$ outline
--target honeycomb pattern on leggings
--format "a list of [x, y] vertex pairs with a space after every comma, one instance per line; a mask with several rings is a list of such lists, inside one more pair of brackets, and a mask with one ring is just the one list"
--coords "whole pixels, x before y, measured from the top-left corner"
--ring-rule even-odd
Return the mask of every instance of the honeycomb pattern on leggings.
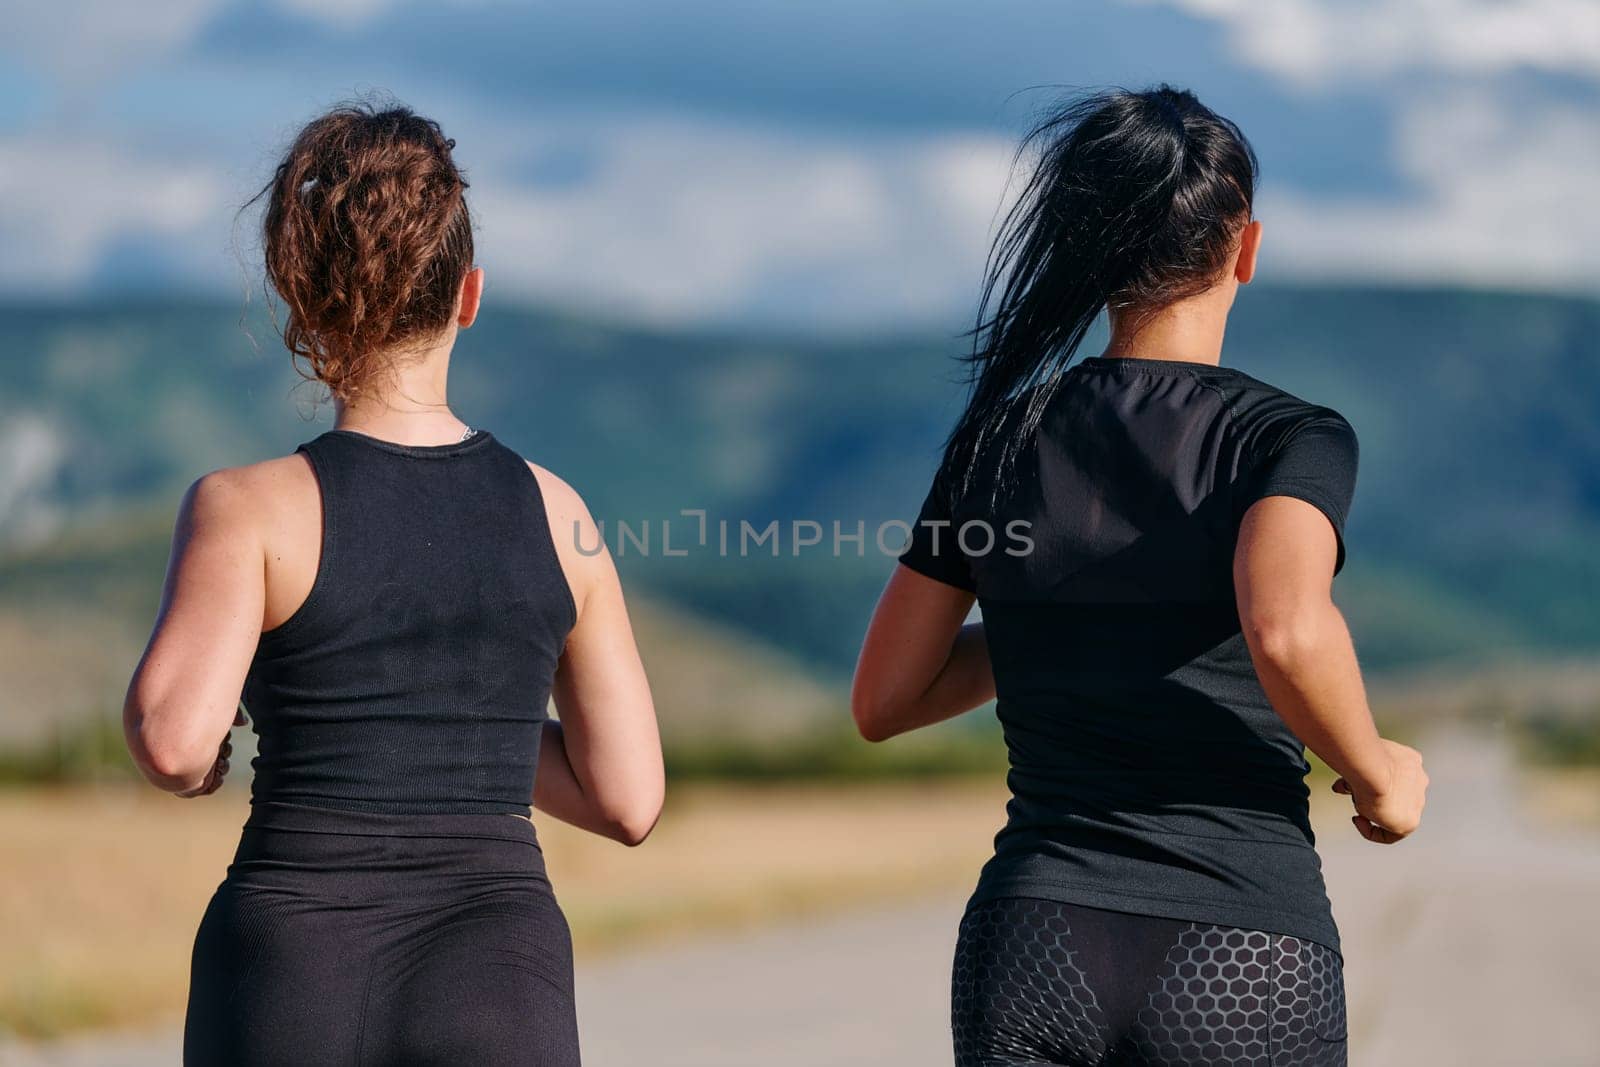
[[1131, 1026], [1114, 1035], [1106, 1011], [1074, 953], [1067, 910], [1051, 901], [1009, 897], [974, 907], [963, 920], [953, 969], [952, 1020], [957, 1064], [961, 1067], [1052, 1064], [1144, 1065], [1201, 1064], [1235, 1067], [1342, 1067], [1346, 1063], [1344, 991], [1339, 956], [1324, 946], [1284, 935], [1191, 923], [1180, 930]]
[[1345, 1062], [1346, 1010], [1341, 965], [1336, 954], [1326, 946], [1285, 936], [1274, 937], [1274, 963], [1276, 975], [1271, 1031], [1274, 1067], [1334, 1067]]
[[1132, 1040], [1142, 1062], [1227, 1064], [1231, 1067], [1340, 1067], [1345, 1063], [1343, 983], [1337, 955], [1326, 947], [1283, 935], [1196, 924], [1185, 929], [1167, 959], [1160, 982], [1140, 1012]]
[[958, 1065], [1004, 1063], [1012, 1061], [1059, 1063], [1097, 1062], [1105, 1052], [1105, 1016], [1070, 946], [1070, 928], [1063, 910], [1048, 901], [1006, 897], [969, 910], [961, 925], [952, 975], [952, 1026]]
[[1137, 1018], [1135, 1041], [1142, 1060], [1160, 1063], [1226, 1064], [1238, 1067], [1271, 1067], [1267, 1013], [1274, 992], [1272, 934], [1213, 926], [1191, 925], [1183, 930], [1168, 956], [1159, 981]]

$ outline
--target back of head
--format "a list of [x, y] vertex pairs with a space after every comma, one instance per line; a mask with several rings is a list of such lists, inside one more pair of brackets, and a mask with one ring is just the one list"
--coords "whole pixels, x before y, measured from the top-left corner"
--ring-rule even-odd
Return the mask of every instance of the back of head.
[[1080, 99], [1053, 112], [1031, 131], [1018, 154], [1036, 149], [1038, 159], [992, 248], [975, 335], [972, 396], [946, 447], [959, 492], [973, 487], [979, 456], [998, 456], [997, 493], [1037, 426], [1060, 374], [1103, 309], [1155, 309], [1205, 291], [1218, 282], [1250, 217], [1258, 167], [1253, 150], [1235, 125], [1203, 105], [1193, 94], [1164, 85], [1147, 91], [1114, 90]]
[[283, 340], [305, 374], [325, 384], [333, 396], [344, 401], [372, 388], [396, 354], [445, 330], [452, 321], [462, 280], [473, 267], [472, 221], [463, 195], [468, 184], [452, 159], [453, 140], [446, 138], [437, 124], [402, 106], [355, 103], [337, 107], [308, 124], [293, 141], [266, 187], [251, 201], [266, 200], [262, 227], [266, 275], [284, 304]]

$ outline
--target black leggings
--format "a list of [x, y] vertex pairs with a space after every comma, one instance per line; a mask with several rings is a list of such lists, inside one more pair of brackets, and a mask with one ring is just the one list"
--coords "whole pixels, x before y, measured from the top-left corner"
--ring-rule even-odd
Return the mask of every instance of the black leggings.
[[485, 1065], [489, 1067], [573, 1067], [579, 1063], [569, 930], [549, 886], [530, 822], [510, 815], [396, 817], [300, 812], [273, 819], [275, 829], [246, 827], [234, 862], [207, 909], [195, 941], [184, 1045], [186, 1067], [360, 1067], [364, 1065]]
[[1232, 1067], [1344, 1067], [1346, 1024], [1341, 960], [1336, 952], [1320, 944], [1284, 935], [1122, 913], [1031, 898], [1002, 898], [971, 906], [961, 924], [953, 971], [952, 1020], [956, 1067], [1020, 1067], [1024, 1065], [1228, 1065]]

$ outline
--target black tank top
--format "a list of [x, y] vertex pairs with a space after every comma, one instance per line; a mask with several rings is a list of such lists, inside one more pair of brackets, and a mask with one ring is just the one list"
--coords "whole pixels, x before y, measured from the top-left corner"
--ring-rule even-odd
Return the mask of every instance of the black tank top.
[[252, 797], [255, 815], [287, 805], [382, 813], [529, 813], [540, 738], [559, 656], [577, 616], [535, 476], [520, 457], [481, 430], [460, 443], [430, 447], [404, 446], [337, 429], [300, 446], [318, 477], [323, 515], [320, 564], [307, 600], [285, 623], [263, 634], [244, 686], [244, 699], [258, 742]]

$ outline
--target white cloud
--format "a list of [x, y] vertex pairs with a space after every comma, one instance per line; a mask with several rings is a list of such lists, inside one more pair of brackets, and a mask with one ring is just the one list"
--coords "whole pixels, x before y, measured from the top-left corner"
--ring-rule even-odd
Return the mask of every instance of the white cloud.
[[1260, 68], [1302, 86], [1321, 86], [1356, 75], [1383, 76], [1406, 70], [1429, 70], [1468, 74], [1502, 73], [1519, 67], [1600, 78], [1600, 4], [1587, 0], [1274, 0], [1145, 0], [1167, 4], [1227, 24], [1239, 57]]
[[287, 11], [346, 29], [360, 27], [390, 9], [394, 4], [394, 0], [278, 0], [278, 6]]
[[222, 0], [162, 0], [156, 3], [131, 3], [126, 0], [47, 0], [43, 2], [8, 4], [5, 14], [5, 47], [13, 60], [43, 70], [69, 91], [104, 86], [136, 66], [147, 65], [187, 43], [221, 6]]
[[[472, 144], [524, 145], [534, 151], [578, 138], [592, 158], [592, 174], [564, 188], [536, 189], [514, 179], [508, 158], [480, 160], [475, 169], [475, 203], [482, 227], [481, 254], [499, 291], [618, 308], [665, 322], [736, 317], [752, 312], [832, 325], [923, 319], [950, 321], [970, 313], [988, 243], [1007, 187], [1013, 146], [1003, 138], [940, 134], [876, 143], [781, 135], [770, 130], [675, 120], [621, 120], [603, 123], [536, 126], [471, 137]], [[1400, 107], [1393, 144], [1394, 166], [1413, 188], [1405, 194], [1342, 198], [1268, 184], [1257, 206], [1269, 229], [1267, 272], [1306, 279], [1438, 281], [1595, 291], [1600, 285], [1600, 213], [1589, 207], [1600, 157], [1595, 118], [1575, 105], [1516, 106], [1486, 89], [1421, 96]]]
[[[500, 295], [604, 307], [668, 322], [749, 317], [841, 325], [966, 317], [1009, 172], [1012, 145], [1004, 136], [933, 130], [893, 137], [648, 112], [595, 115], [559, 102], [534, 121], [474, 97], [464, 97], [449, 124], [470, 169], [491, 289]], [[1259, 208], [1269, 224], [1268, 270], [1304, 277], [1396, 278], [1600, 288], [1600, 218], [1589, 191], [1600, 168], [1600, 120], [1568, 97], [1525, 91], [1514, 105], [1495, 91], [1518, 66], [1600, 80], [1600, 4], [1553, 1], [1424, 0], [1383, 4], [1326, 0], [1160, 0], [1223, 22], [1242, 60], [1307, 95], [1355, 89], [1397, 119], [1386, 161], [1412, 186], [1405, 193], [1354, 197], [1267, 184]], [[185, 278], [235, 291], [240, 277], [230, 252], [235, 206], [248, 196], [225, 141], [205, 136], [205, 117], [186, 157], [140, 143], [141, 130], [97, 127], [57, 111], [42, 124], [0, 138], [0, 290], [67, 292], [94, 281], [120, 241], [143, 243]], [[136, 63], [157, 64], [192, 38], [220, 0], [180, 0], [147, 8], [102, 0], [19, 8], [6, 47], [29, 56], [69, 94], [115, 83]], [[284, 7], [346, 26], [358, 26], [388, 11], [392, 0], [276, 0]]]
[[[668, 323], [749, 317], [838, 326], [965, 318], [972, 309], [983, 261], [1010, 174], [1011, 142], [996, 136], [939, 133], [867, 140], [673, 117], [592, 117], [533, 122], [457, 122], [472, 180], [481, 256], [495, 295], [611, 310]], [[1515, 107], [1487, 90], [1415, 99], [1398, 116], [1395, 166], [1416, 189], [1402, 198], [1313, 195], [1268, 183], [1257, 208], [1268, 225], [1267, 273], [1310, 278], [1453, 280], [1485, 284], [1594, 288], [1600, 280], [1600, 214], [1588, 207], [1600, 157], [1593, 117], [1574, 106]], [[0, 196], [10, 207], [1, 226], [0, 287], [18, 291], [71, 290], [92, 276], [114, 242], [131, 234], [157, 238], [199, 278], [235, 291], [242, 280], [229, 249], [236, 205], [244, 195], [225, 171], [192, 162], [147, 157], [95, 141], [36, 137], [0, 143]]]
[[[4, 253], [0, 255], [0, 287], [25, 292], [72, 288], [94, 272], [113, 242], [124, 236], [152, 237], [171, 244], [175, 252], [225, 248], [229, 239], [224, 183], [217, 168], [190, 160], [144, 157], [97, 136], [38, 135], [0, 139], [0, 202], [6, 205], [0, 224]], [[213, 264], [197, 263], [196, 274], [208, 273]]]
[[515, 178], [512, 155], [472, 161], [473, 201], [481, 223], [480, 257], [490, 268], [490, 287], [616, 306], [660, 320], [737, 316], [753, 308], [776, 309], [790, 320], [813, 312], [831, 321], [952, 316], [974, 293], [989, 228], [1007, 171], [1010, 148], [1002, 139], [933, 136], [875, 144], [678, 119], [627, 119], [594, 124], [561, 123], [497, 131], [493, 138], [474, 136], [470, 142], [515, 145], [520, 154], [577, 143], [593, 163], [585, 181], [540, 189]]
[[[479, 228], [479, 254], [497, 295], [602, 308], [667, 322], [750, 316], [836, 323], [954, 318], [967, 312], [1008, 168], [1011, 146], [999, 137], [937, 135], [871, 142], [688, 119], [655, 117], [554, 120], [542, 123], [460, 122], [452, 132], [474, 148], [467, 158]], [[232, 251], [236, 207], [247, 196], [238, 174], [204, 158], [157, 157], [101, 138], [53, 133], [0, 139], [0, 288], [16, 292], [69, 292], [95, 280], [117, 242], [132, 239], [158, 249], [183, 280], [237, 291], [242, 279]], [[580, 180], [541, 184], [528, 178], [529, 159], [573, 151], [590, 161]]]
[[1486, 89], [1417, 100], [1401, 110], [1395, 141], [1396, 166], [1419, 187], [1419, 195], [1402, 200], [1337, 200], [1269, 187], [1257, 207], [1268, 228], [1266, 262], [1282, 262], [1287, 272], [1316, 277], [1340, 276], [1358, 279], [1450, 280], [1521, 287], [1600, 289], [1600, 212], [1593, 207], [1595, 174], [1600, 174], [1600, 142], [1594, 116], [1576, 107], [1549, 105], [1535, 109], [1512, 105]]

